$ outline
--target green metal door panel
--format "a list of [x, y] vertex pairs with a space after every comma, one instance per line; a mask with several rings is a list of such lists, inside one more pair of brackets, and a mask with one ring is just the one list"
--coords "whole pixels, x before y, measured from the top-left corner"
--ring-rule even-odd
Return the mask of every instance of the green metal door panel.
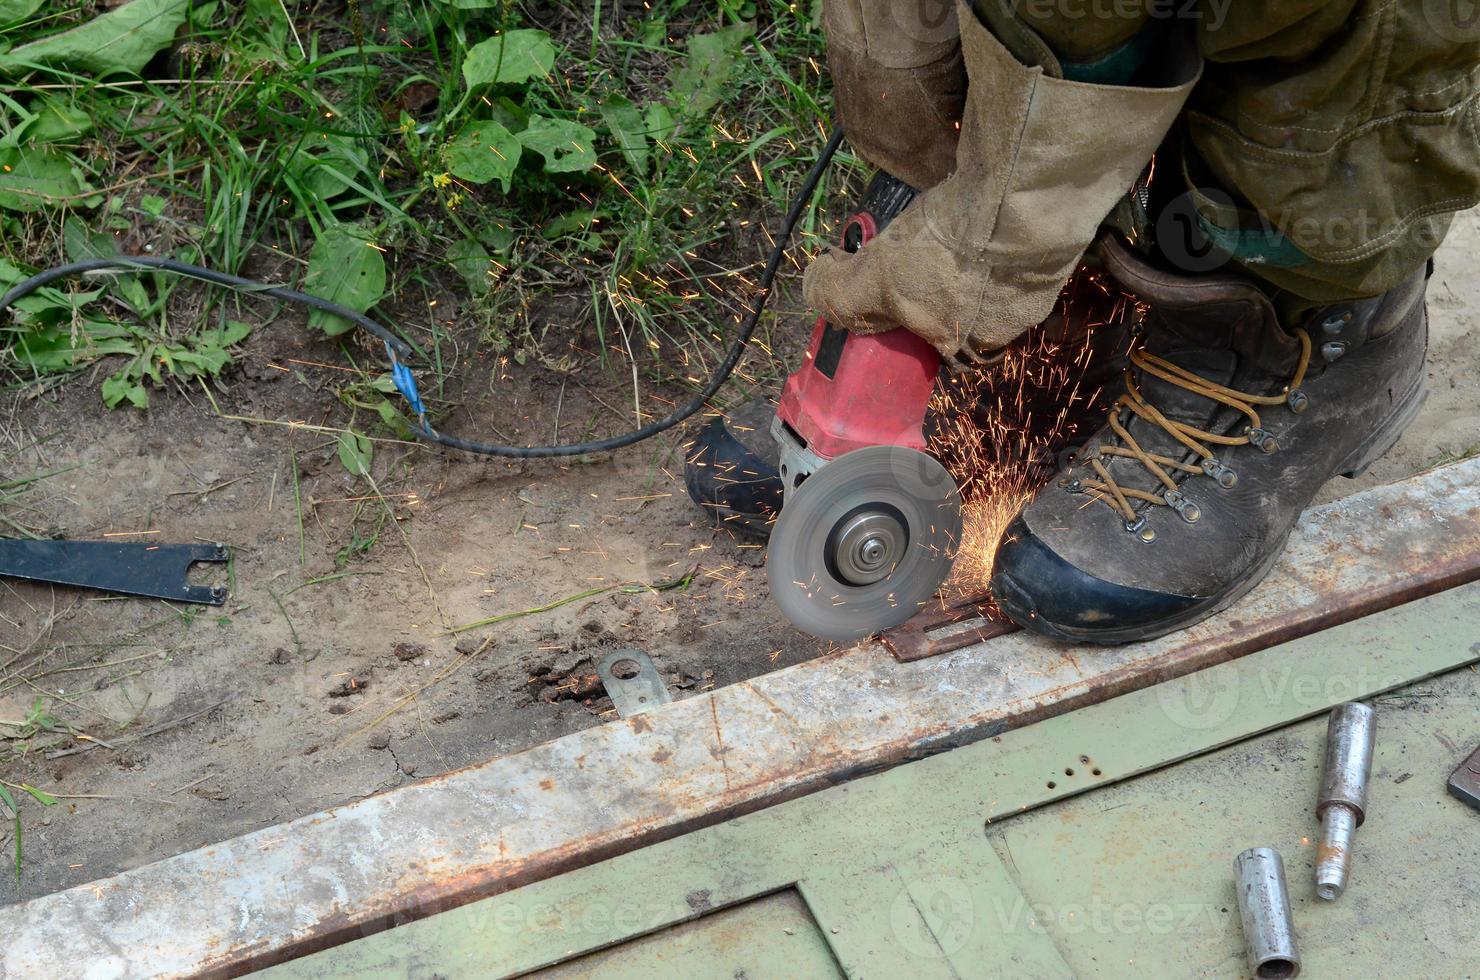
[[1334, 903], [1315, 898], [1313, 879], [1318, 824], [1313, 809], [1325, 744], [1325, 718], [1312, 719], [1188, 762], [1006, 821], [992, 828], [991, 840], [1028, 898], [1036, 928], [1052, 938], [1079, 977], [1240, 976], [1246, 969], [1231, 866], [1234, 855], [1250, 846], [1273, 846], [1284, 860], [1305, 975], [1316, 978], [1369, 976], [1480, 977], [1480, 814], [1447, 795], [1444, 781], [1460, 759], [1480, 740], [1480, 675], [1471, 667], [1374, 699], [1378, 731], [1367, 819], [1357, 834], [1350, 888]]
[[972, 980], [995, 977], [1072, 978], [1072, 973], [1047, 935], [1009, 935], [991, 927], [991, 909], [1021, 905], [1024, 898], [983, 835], [972, 840], [899, 857], [886, 866], [859, 867], [850, 874], [809, 876], [798, 885], [850, 978], [962, 978]]
[[804, 901], [795, 891], [789, 890], [753, 900], [536, 973], [545, 980], [652, 980], [663, 976], [693, 980], [783, 980], [840, 978], [844, 976]]
[[[353, 976], [505, 976], [562, 964], [644, 964], [649, 969], [665, 935], [684, 958], [752, 927], [771, 931], [780, 908], [752, 900], [796, 889], [842, 970], [854, 977], [1046, 977], [1126, 974], [1240, 976], [1242, 949], [1230, 884], [1232, 856], [1250, 844], [1273, 844], [1285, 853], [1307, 942], [1307, 976], [1328, 963], [1362, 976], [1358, 963], [1388, 942], [1405, 956], [1431, 932], [1454, 937], [1480, 913], [1456, 882], [1475, 882], [1480, 817], [1444, 796], [1442, 780], [1480, 729], [1474, 674], [1452, 674], [1421, 689], [1408, 711], [1379, 709], [1379, 766], [1370, 821], [1359, 833], [1354, 885], [1336, 907], [1311, 908], [1308, 842], [1322, 722], [1282, 725], [1480, 658], [1480, 586], [1461, 587], [1193, 674], [592, 865], [279, 967], [278, 979]], [[1411, 956], [1431, 967], [1453, 942], [1438, 940]], [[1471, 685], [1455, 698], [1440, 695], [1459, 675]], [[680, 933], [678, 924], [709, 919], [709, 925]], [[597, 950], [628, 959], [579, 959]], [[1346, 942], [1341, 929], [1360, 931], [1361, 942]], [[1463, 910], [1468, 920], [1440, 914], [1444, 908]], [[787, 943], [805, 930], [786, 925]], [[736, 918], [712, 918], [733, 907]]]

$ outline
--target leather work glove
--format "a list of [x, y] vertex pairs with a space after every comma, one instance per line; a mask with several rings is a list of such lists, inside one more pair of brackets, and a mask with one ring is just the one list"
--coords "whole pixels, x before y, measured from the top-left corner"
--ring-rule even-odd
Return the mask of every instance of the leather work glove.
[[806, 269], [804, 291], [808, 304], [837, 326], [865, 334], [905, 326], [934, 345], [954, 368], [989, 363], [991, 354], [1046, 317], [1104, 217], [1133, 184], [1178, 115], [1201, 70], [1200, 58], [1186, 46], [1175, 46], [1185, 60], [1165, 65], [1170, 85], [1158, 88], [1082, 83], [1051, 77], [1040, 67], [1025, 67], [994, 37], [965, 3], [957, 4], [965, 67], [970, 79], [954, 174], [922, 195], [875, 238], [851, 255], [838, 248], [821, 253]]
[[955, 167], [959, 124], [966, 95], [967, 78], [961, 53], [957, 11], [953, 0], [823, 0], [828, 65], [832, 79], [837, 117], [852, 146], [869, 162], [917, 188], [931, 187], [943, 180]]

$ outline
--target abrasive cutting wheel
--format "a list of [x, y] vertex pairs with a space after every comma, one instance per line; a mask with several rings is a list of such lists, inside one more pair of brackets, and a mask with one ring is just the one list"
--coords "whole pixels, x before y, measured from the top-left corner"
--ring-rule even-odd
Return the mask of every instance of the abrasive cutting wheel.
[[961, 500], [954, 480], [931, 455], [897, 446], [872, 446], [850, 452], [830, 461], [788, 494], [768, 546], [767, 574], [774, 599], [794, 625], [818, 637], [838, 641], [855, 640], [903, 623], [928, 602], [948, 575], [961, 534]]

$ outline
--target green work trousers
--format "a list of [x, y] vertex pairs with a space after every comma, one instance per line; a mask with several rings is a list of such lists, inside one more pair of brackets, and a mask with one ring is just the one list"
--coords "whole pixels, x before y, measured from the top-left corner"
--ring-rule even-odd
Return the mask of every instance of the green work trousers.
[[1480, 202], [1480, 108], [1480, 0], [974, 0], [978, 15], [1019, 60], [1070, 80], [1126, 85], [1167, 54], [1168, 45], [1195, 45], [1205, 62], [1203, 74], [1156, 162], [1179, 171], [1184, 222], [1249, 272], [1310, 303], [1334, 302], [1382, 293], [1408, 276], [1434, 253], [1455, 212]]

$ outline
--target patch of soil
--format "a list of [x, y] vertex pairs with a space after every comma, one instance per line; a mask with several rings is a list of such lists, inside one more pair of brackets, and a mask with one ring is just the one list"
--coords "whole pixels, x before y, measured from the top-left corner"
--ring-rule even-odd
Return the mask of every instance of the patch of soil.
[[[27, 520], [80, 539], [129, 533], [137, 540], [226, 542], [234, 553], [225, 608], [195, 610], [0, 579], [0, 719], [22, 719], [37, 696], [66, 723], [115, 745], [48, 758], [78, 744], [66, 735], [38, 735], [25, 756], [0, 765], [5, 779], [33, 784], [62, 800], [44, 814], [27, 800], [22, 898], [33, 897], [538, 743], [614, 717], [593, 667], [610, 648], [639, 647], [652, 655], [678, 698], [803, 661], [828, 648], [788, 626], [769, 602], [761, 549], [713, 528], [684, 496], [677, 434], [589, 460], [522, 462], [477, 458], [388, 440], [377, 443], [374, 479], [384, 502], [340, 465], [333, 428], [349, 419], [334, 390], [344, 356], [289, 314], [255, 333], [244, 361], [212, 394], [223, 413], [261, 421], [220, 419], [197, 388], [157, 394], [149, 412], [105, 412], [91, 376], [17, 404], [0, 437], [27, 450], [19, 462], [33, 472], [77, 465], [29, 494]], [[1423, 414], [1400, 444], [1359, 481], [1333, 480], [1322, 500], [1401, 478], [1480, 443], [1480, 290], [1467, 261], [1480, 243], [1480, 216], [1459, 215], [1431, 286], [1431, 393]], [[462, 405], [444, 425], [450, 431], [514, 441], [549, 441], [559, 412], [561, 439], [626, 428], [631, 382], [590, 369], [566, 379], [540, 369], [507, 369], [473, 359], [456, 373], [443, 397]], [[803, 343], [810, 321], [792, 302], [777, 347], [783, 360]], [[661, 592], [620, 588], [673, 581], [692, 574], [690, 585]], [[496, 616], [512, 618], [457, 634], [451, 628]], [[8, 826], [0, 821], [0, 851], [9, 852]], [[539, 613], [513, 615], [587, 594]]]
[[[0, 719], [22, 719], [37, 696], [66, 723], [117, 745], [50, 759], [48, 753], [74, 745], [67, 735], [38, 735], [24, 757], [0, 763], [0, 776], [62, 796], [66, 813], [23, 803], [25, 858], [21, 898], [33, 897], [551, 739], [615, 716], [592, 666], [606, 648], [637, 647], [647, 651], [679, 691], [730, 683], [815, 656], [828, 646], [792, 629], [770, 607], [759, 549], [713, 527], [684, 495], [679, 433], [669, 433], [620, 453], [561, 461], [501, 461], [386, 439], [377, 442], [373, 475], [380, 494], [340, 465], [335, 430], [350, 420], [335, 392], [345, 355], [289, 312], [255, 331], [241, 364], [211, 393], [224, 420], [197, 388], [155, 393], [148, 412], [103, 410], [94, 377], [80, 378], [20, 404], [0, 428], [5, 447], [32, 446], [16, 460], [23, 473], [72, 468], [27, 494], [28, 524], [71, 537], [168, 542], [224, 541], [235, 556], [228, 575], [206, 571], [199, 578], [231, 587], [224, 608], [190, 607], [0, 580]], [[472, 359], [450, 379], [443, 398], [460, 406], [442, 428], [490, 441], [549, 442], [558, 412], [562, 442], [631, 428], [631, 376], [591, 366], [565, 378], [543, 369], [498, 366]], [[210, 712], [126, 746], [112, 739], [212, 707]], [[644, 387], [644, 407], [661, 414], [681, 390]], [[451, 628], [498, 616], [505, 621], [455, 634]], [[689, 584], [657, 593], [640, 587], [679, 579]], [[804, 341], [801, 310], [794, 310], [796, 345]], [[8, 824], [0, 830], [0, 853], [9, 853]]]

